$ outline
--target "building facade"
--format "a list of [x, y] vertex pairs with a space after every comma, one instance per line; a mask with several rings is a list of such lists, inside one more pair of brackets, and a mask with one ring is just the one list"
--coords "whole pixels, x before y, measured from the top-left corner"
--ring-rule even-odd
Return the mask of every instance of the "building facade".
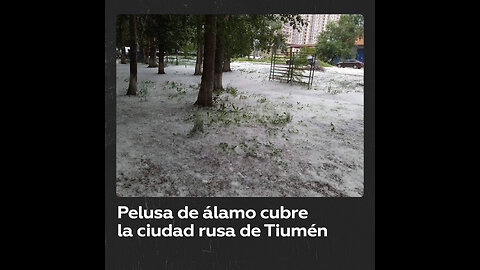
[[287, 23], [282, 26], [282, 32], [286, 39], [286, 44], [297, 44], [301, 45], [306, 44], [316, 44], [317, 40], [319, 34], [326, 29], [327, 24], [334, 21], [338, 21], [340, 17], [340, 14], [301, 14], [302, 19], [308, 23], [308, 25], [303, 27], [300, 32], [296, 29], [295, 29]]

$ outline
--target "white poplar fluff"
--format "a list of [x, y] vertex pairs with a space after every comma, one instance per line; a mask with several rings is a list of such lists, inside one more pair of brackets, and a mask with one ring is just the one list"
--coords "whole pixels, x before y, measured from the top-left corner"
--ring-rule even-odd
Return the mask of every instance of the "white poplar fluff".
[[128, 65], [117, 64], [116, 77], [117, 135], [116, 154], [117, 195], [130, 197], [199, 196], [244, 197], [288, 197], [337, 196], [358, 197], [363, 195], [364, 183], [364, 69], [327, 67], [324, 72], [316, 71], [312, 88], [268, 80], [270, 63], [231, 62], [232, 72], [223, 72], [223, 86], [227, 91], [219, 95], [212, 108], [198, 108], [193, 105], [197, 97], [201, 77], [193, 75], [195, 66], [193, 61], [190, 65], [167, 65], [164, 76], [142, 63], [138, 63], [138, 87], [149, 87], [145, 98], [123, 96], [128, 85], [129, 70]]

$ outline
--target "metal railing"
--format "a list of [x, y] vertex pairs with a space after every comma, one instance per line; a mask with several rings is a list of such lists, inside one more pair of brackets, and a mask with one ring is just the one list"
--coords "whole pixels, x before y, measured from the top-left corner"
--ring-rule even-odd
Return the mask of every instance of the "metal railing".
[[314, 72], [315, 71], [316, 55], [302, 52], [294, 52], [291, 47], [288, 52], [272, 51], [271, 64], [270, 69], [269, 80], [279, 80], [280, 82], [304, 84], [305, 85], [311, 86], [313, 82]]

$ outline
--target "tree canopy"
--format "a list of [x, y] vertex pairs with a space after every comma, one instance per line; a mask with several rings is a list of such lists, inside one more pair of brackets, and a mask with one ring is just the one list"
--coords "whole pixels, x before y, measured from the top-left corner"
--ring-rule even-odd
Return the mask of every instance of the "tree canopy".
[[250, 54], [254, 49], [268, 52], [273, 48], [279, 48], [285, 45], [283, 34], [281, 32], [282, 23], [288, 23], [294, 27], [295, 29], [306, 24], [300, 16], [288, 14], [279, 15], [273, 14], [264, 14], [260, 15], [256, 14], [247, 14], [243, 15], [231, 15], [227, 16], [225, 26], [228, 31], [226, 31], [224, 36], [225, 42], [231, 50], [231, 57], [238, 57]]
[[185, 15], [147, 15], [146, 29], [145, 30], [147, 36], [154, 37], [157, 41], [157, 46], [167, 52], [179, 50], [191, 39], [193, 38], [194, 34], [192, 27], [190, 27], [189, 22], [189, 17]]
[[362, 15], [356, 14], [342, 14], [337, 22], [333, 22], [328, 24], [325, 31], [321, 32], [316, 45], [317, 57], [326, 62], [331, 63], [336, 58], [352, 58], [355, 54], [355, 41], [364, 34], [364, 20]]

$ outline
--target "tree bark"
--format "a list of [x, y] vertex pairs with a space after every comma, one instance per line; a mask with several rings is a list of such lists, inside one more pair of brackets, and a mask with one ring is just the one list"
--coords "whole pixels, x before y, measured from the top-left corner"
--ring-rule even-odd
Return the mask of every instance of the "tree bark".
[[214, 85], [214, 77], [216, 37], [216, 15], [206, 15], [205, 33], [204, 52], [203, 72], [201, 80], [201, 85], [198, 96], [197, 100], [194, 105], [203, 106], [213, 106], [212, 97], [212, 93]]
[[122, 64], [126, 64], [126, 53], [124, 43], [124, 37], [123, 33], [124, 29], [123, 27], [124, 25], [123, 21], [123, 17], [121, 14], [120, 16], [122, 19], [120, 19], [119, 26], [118, 38], [120, 43], [121, 43], [121, 59], [120, 63]]
[[194, 75], [202, 75], [202, 67], [203, 55], [204, 47], [203, 43], [199, 43], [197, 46], [197, 56], [196, 60], [195, 71]]
[[150, 38], [150, 45], [149, 62], [149, 66], [147, 67], [158, 67], [157, 61], [156, 58], [156, 53], [155, 40], [152, 36], [152, 38]]
[[230, 66], [231, 60], [231, 50], [230, 48], [226, 48], [226, 55], [223, 64], [223, 72], [230, 72], [232, 71]]
[[142, 19], [143, 21], [143, 16], [137, 16], [137, 36], [139, 48], [138, 48], [140, 53], [142, 53], [138, 56], [140, 56], [137, 60], [137, 62], [145, 62], [145, 55], [146, 57], [145, 51], [144, 32], [144, 25]]
[[125, 46], [122, 46], [121, 53], [121, 62], [119, 63], [124, 64], [128, 63], [126, 61], [127, 56], [126, 55], [126, 51]]
[[137, 66], [136, 53], [137, 49], [136, 40], [136, 20], [135, 15], [130, 15], [129, 21], [130, 35], [130, 49], [129, 53], [130, 59], [130, 77], [128, 90], [126, 95], [136, 95], [137, 87]]
[[195, 70], [194, 75], [201, 75], [202, 73], [202, 68], [203, 52], [204, 48], [202, 40], [202, 24], [200, 23], [198, 24], [197, 25], [197, 52]]
[[216, 46], [215, 53], [215, 57], [214, 78], [214, 90], [223, 90], [222, 82], [223, 64], [223, 48], [221, 34], [222, 36], [222, 32], [220, 29], [220, 25], [217, 20]]
[[165, 57], [164, 50], [161, 48], [159, 48], [159, 59], [158, 70], [158, 74], [165, 74], [164, 67], [165, 67], [164, 60], [164, 55]]
[[[146, 46], [144, 46], [142, 50], [144, 58], [144, 63], [148, 65], [149, 63], [149, 58]], [[147, 45], [148, 47], [148, 44]]]

